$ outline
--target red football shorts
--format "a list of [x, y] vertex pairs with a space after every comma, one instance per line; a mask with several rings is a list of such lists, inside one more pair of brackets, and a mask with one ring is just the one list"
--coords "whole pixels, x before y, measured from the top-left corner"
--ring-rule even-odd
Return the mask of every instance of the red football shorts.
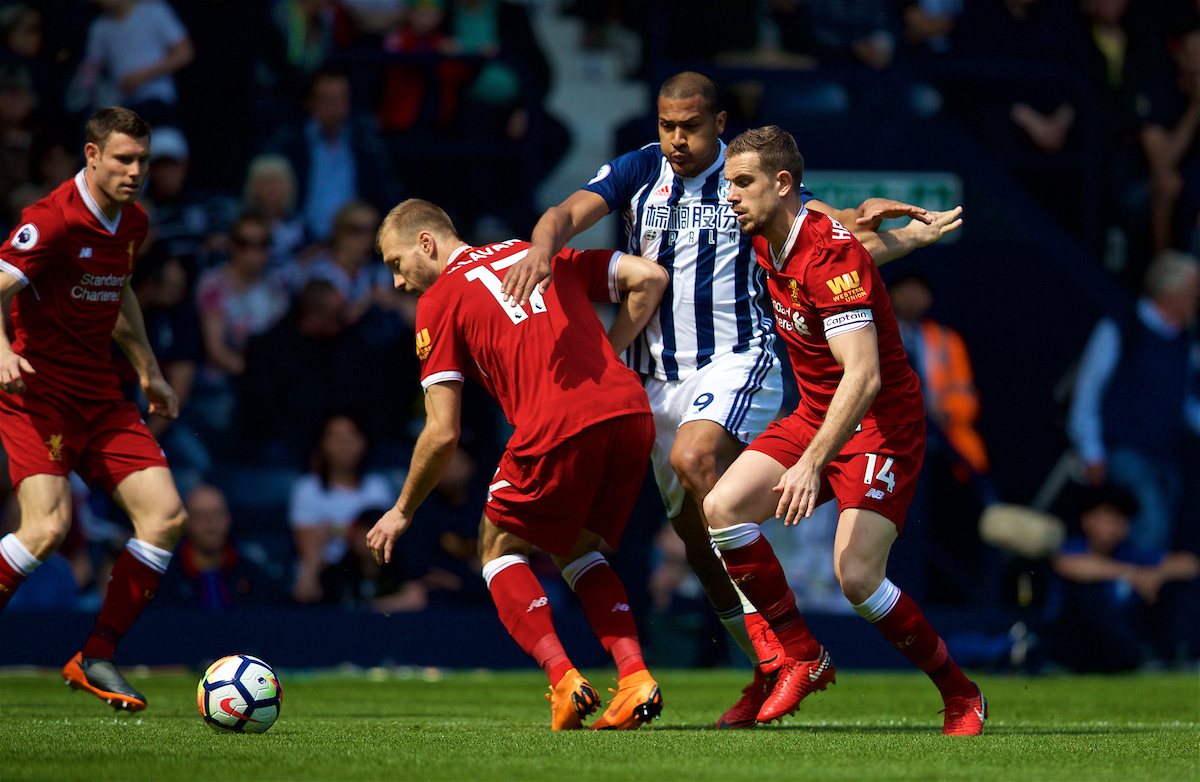
[[506, 451], [492, 482], [485, 508], [485, 517], [502, 529], [550, 553], [562, 556], [568, 555], [584, 529], [595, 533], [616, 548], [645, 480], [654, 434], [653, 416], [647, 412], [616, 417], [590, 426], [540, 456], [518, 457]]
[[[839, 512], [849, 508], [863, 508], [879, 513], [893, 522], [900, 532], [916, 489], [925, 449], [925, 423], [923, 419], [912, 424], [865, 429], [854, 434], [834, 460], [823, 471], [819, 504], [837, 497]], [[815, 435], [817, 428], [793, 415], [773, 423], [749, 445], [748, 449], [764, 453], [786, 467], [794, 466]]]
[[165, 454], [147, 428], [135, 404], [125, 400], [91, 400], [69, 397], [43, 387], [32, 393], [13, 395], [0, 393], [0, 439], [8, 456], [10, 476], [15, 490], [26, 477], [38, 474], [51, 474], [67, 476], [74, 470], [89, 484], [96, 482], [110, 494], [121, 481], [132, 473], [152, 466], [167, 466]]

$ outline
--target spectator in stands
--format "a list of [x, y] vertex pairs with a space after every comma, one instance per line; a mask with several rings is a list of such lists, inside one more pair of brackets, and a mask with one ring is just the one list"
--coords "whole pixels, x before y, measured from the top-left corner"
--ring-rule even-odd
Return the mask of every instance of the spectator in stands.
[[245, 211], [259, 213], [269, 226], [271, 231], [270, 268], [277, 269], [290, 267], [306, 244], [304, 221], [296, 211], [298, 190], [295, 173], [286, 157], [276, 154], [262, 154], [252, 159], [247, 173], [243, 193], [243, 206]]
[[889, 3], [883, 0], [778, 0], [772, 4], [773, 17], [780, 28], [783, 47], [789, 51], [816, 55], [823, 63], [856, 62], [876, 70], [891, 66], [895, 55], [894, 21], [889, 12]]
[[372, 409], [389, 408], [392, 419], [397, 409], [407, 409], [379, 385], [379, 374], [390, 372], [390, 360], [371, 350], [356, 330], [347, 327], [345, 300], [332, 284], [322, 280], [312, 280], [299, 293], [290, 311], [274, 328], [249, 340], [245, 353], [246, 372], [240, 381], [241, 439], [249, 458], [275, 466], [304, 468], [310, 452], [320, 436], [325, 420], [334, 412], [345, 411], [368, 423], [373, 435], [377, 432]]
[[8, 196], [7, 203], [9, 224], [14, 226], [23, 209], [34, 204], [63, 182], [73, 177], [80, 169], [82, 162], [76, 150], [76, 144], [65, 140], [54, 131], [42, 130], [34, 136], [30, 150], [30, 165], [32, 180], [19, 187]]
[[314, 603], [326, 597], [335, 602], [342, 597], [335, 590], [327, 593], [326, 586], [338, 577], [336, 569], [350, 550], [349, 528], [364, 510], [376, 508], [388, 509], [394, 502], [396, 491], [388, 479], [379, 473], [364, 473], [363, 466], [369, 442], [356, 422], [347, 415], [335, 414], [325, 420], [317, 446], [313, 451], [309, 472], [297, 479], [292, 490], [288, 513], [297, 555], [295, 582], [292, 594], [297, 603]]
[[1151, 199], [1150, 208], [1152, 249], [1156, 251], [1184, 245], [1184, 237], [1200, 208], [1200, 144], [1196, 143], [1200, 133], [1200, 23], [1194, 23], [1176, 42], [1172, 52], [1176, 66], [1174, 75], [1148, 85], [1140, 96], [1143, 123], [1139, 136], [1150, 171]]
[[340, 209], [335, 219], [329, 250], [313, 258], [304, 273], [305, 279], [325, 280], [334, 285], [347, 302], [346, 317], [348, 325], [357, 324], [372, 306], [391, 312], [398, 310], [399, 301], [390, 272], [375, 255], [375, 233], [379, 224], [379, 213], [367, 202], [353, 201]]
[[[195, 50], [185, 28], [169, 5], [161, 0], [92, 0], [103, 12], [89, 27], [85, 55], [77, 74], [79, 85], [90, 97], [93, 106], [116, 103], [135, 111], [153, 125], [170, 123], [176, 119], [178, 99], [173, 75], [193, 61]], [[98, 89], [102, 78], [110, 79], [116, 90], [105, 94]]]
[[[196, 299], [201, 321], [201, 334], [207, 360], [197, 379], [194, 402], [197, 415], [214, 439], [230, 433], [236, 398], [232, 380], [246, 371], [245, 349], [251, 336], [266, 332], [281, 319], [288, 307], [287, 285], [281, 275], [267, 273], [270, 237], [269, 227], [261, 217], [246, 213], [235, 221], [230, 233], [230, 253], [226, 262], [204, 272], [197, 282]], [[228, 444], [216, 445], [221, 451]]]
[[283, 154], [293, 166], [299, 186], [299, 199], [309, 236], [319, 241], [326, 241], [332, 233], [334, 218], [341, 207], [356, 199], [366, 200], [383, 213], [400, 199], [399, 183], [392, 169], [390, 152], [367, 120], [352, 114], [350, 79], [340, 71], [324, 69], [313, 74], [305, 101], [308, 118], [303, 124], [280, 128], [268, 146], [270, 150]]
[[344, 14], [336, 0], [283, 0], [274, 5], [273, 11], [276, 24], [284, 36], [288, 63], [306, 73], [312, 73], [324, 65], [334, 47], [335, 27], [345, 24]]
[[151, 146], [150, 172], [141, 200], [150, 217], [151, 234], [143, 250], [161, 242], [163, 252], [171, 256], [193, 260], [203, 265], [212, 250], [224, 244], [229, 226], [234, 217], [234, 202], [227, 197], [200, 194], [190, 186], [190, 149], [186, 136], [175, 127], [163, 126], [154, 130]]
[[37, 103], [37, 97], [33, 91], [29, 73], [19, 66], [0, 63], [0, 203], [7, 203], [16, 190], [30, 181], [30, 157], [33, 135], [29, 119]]
[[[191, 292], [186, 265], [182, 259], [154, 250], [136, 266], [130, 283], [140, 305], [149, 342], [165, 377], [178, 397], [180, 413], [185, 419], [185, 423], [156, 416], [148, 418], [147, 426], [168, 455], [177, 483], [184, 495], [211, 468], [211, 458], [204, 444], [186, 423], [191, 395], [197, 372], [204, 359], [198, 313]], [[117, 356], [118, 366], [128, 363], [123, 355]], [[132, 385], [140, 394], [140, 388], [135, 381]], [[130, 376], [122, 373], [123, 379]]]
[[1187, 427], [1200, 434], [1200, 352], [1194, 327], [1200, 304], [1200, 260], [1177, 251], [1167, 251], [1156, 257], [1147, 270], [1144, 294], [1131, 312], [1103, 318], [1094, 328], [1081, 357], [1069, 412], [1068, 435], [1085, 467], [1087, 482], [1095, 487], [1110, 481], [1135, 493], [1140, 509], [1131, 532], [1131, 544], [1146, 550], [1166, 550], [1171, 543], [1176, 505], [1181, 486], [1179, 458], [1182, 436]]
[[980, 413], [980, 400], [974, 381], [974, 372], [965, 342], [958, 332], [928, 316], [934, 302], [932, 287], [927, 279], [917, 274], [909, 274], [895, 280], [888, 288], [907, 355], [920, 377], [928, 420], [931, 425], [930, 442], [950, 447], [954, 457], [953, 472], [960, 483], [967, 483], [975, 477], [987, 475], [990, 469], [986, 446], [976, 426]]
[[188, 529], [158, 587], [156, 604], [202, 608], [211, 611], [226, 611], [234, 608], [280, 602], [279, 585], [251, 558], [240, 552], [230, 538], [232, 518], [224, 494], [214, 486], [199, 483], [186, 494], [186, 505], [189, 515]]
[[1107, 484], [1090, 491], [1079, 514], [1080, 535], [1069, 539], [1051, 562], [1057, 580], [1047, 607], [1052, 658], [1078, 671], [1110, 671], [1135, 669], [1151, 655], [1171, 657], [1181, 645], [1185, 655], [1195, 655], [1200, 649], [1196, 639], [1200, 629], [1200, 558], [1190, 552], [1139, 548], [1130, 538], [1130, 519], [1137, 515], [1137, 503], [1131, 492]]

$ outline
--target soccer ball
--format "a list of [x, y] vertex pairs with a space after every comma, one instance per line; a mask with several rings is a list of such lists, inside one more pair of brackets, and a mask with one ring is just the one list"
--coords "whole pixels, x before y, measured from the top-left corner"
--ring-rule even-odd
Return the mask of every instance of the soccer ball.
[[260, 659], [247, 655], [231, 655], [218, 660], [209, 667], [197, 687], [197, 705], [206, 723], [218, 732], [226, 731], [260, 733], [269, 729], [275, 722], [281, 709], [282, 691], [275, 673], [269, 665]]

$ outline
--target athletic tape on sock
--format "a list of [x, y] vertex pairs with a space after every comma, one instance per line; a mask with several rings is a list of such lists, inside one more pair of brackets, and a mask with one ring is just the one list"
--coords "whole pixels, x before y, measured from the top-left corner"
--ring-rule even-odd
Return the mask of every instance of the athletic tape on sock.
[[598, 551], [592, 551], [571, 562], [563, 568], [561, 572], [569, 587], [574, 591], [576, 582], [587, 571], [600, 564], [607, 564], [606, 558]]
[[742, 548], [752, 544], [762, 536], [759, 525], [755, 523], [743, 523], [720, 529], [709, 528], [711, 539], [719, 550], [726, 551]]
[[521, 564], [528, 566], [528, 559], [525, 555], [510, 554], [499, 557], [485, 564], [482, 569], [482, 574], [489, 589], [492, 580], [498, 573], [511, 566]]
[[0, 553], [14, 570], [26, 576], [30, 575], [41, 563], [20, 541], [14, 534], [10, 533], [0, 539]]
[[132, 537], [127, 543], [126, 548], [133, 556], [148, 567], [161, 574], [166, 572], [173, 553]]
[[854, 606], [855, 610], [864, 618], [873, 623], [877, 622], [889, 613], [901, 597], [901, 590], [886, 577], [877, 590], [864, 602]]

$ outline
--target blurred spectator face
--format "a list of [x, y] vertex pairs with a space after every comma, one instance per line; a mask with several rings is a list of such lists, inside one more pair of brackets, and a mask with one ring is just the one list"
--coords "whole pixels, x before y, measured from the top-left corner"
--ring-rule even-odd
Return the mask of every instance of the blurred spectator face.
[[309, 111], [313, 118], [327, 135], [337, 134], [350, 116], [351, 105], [351, 93], [349, 81], [346, 77], [338, 75], [326, 75], [317, 79], [313, 86], [309, 102]]
[[[1176, 59], [1180, 76], [1186, 78], [1195, 78], [1200, 75], [1200, 30], [1194, 30], [1183, 36], [1176, 51]], [[1193, 85], [1187, 85], [1188, 89]]]
[[182, 262], [177, 258], [170, 258], [164, 265], [160, 279], [157, 284], [156, 301], [159, 307], [168, 308], [173, 307], [184, 301], [188, 294], [188, 279], [186, 270]]
[[1102, 503], [1080, 515], [1080, 526], [1092, 552], [1105, 556], [1109, 556], [1128, 535], [1130, 527], [1129, 519], [1118, 507], [1108, 503]]
[[150, 165], [150, 184], [155, 198], [164, 201], [173, 201], [179, 198], [183, 191], [189, 165], [187, 160], [164, 157], [152, 161]]
[[375, 235], [379, 225], [379, 216], [374, 208], [364, 204], [360, 204], [345, 208], [339, 213], [335, 223], [333, 241], [335, 250], [340, 256], [356, 262], [360, 265], [373, 257], [374, 253]]
[[188, 536], [194, 547], [202, 553], [210, 556], [218, 554], [223, 551], [227, 542], [231, 523], [231, 518], [226, 501], [221, 491], [212, 486], [202, 484], [196, 487], [190, 492], [186, 503], [189, 516], [188, 527]]
[[269, 260], [270, 235], [267, 227], [257, 220], [243, 220], [236, 223], [231, 233], [230, 244], [230, 263], [233, 268], [248, 278], [257, 278], [263, 273]]
[[298, 312], [297, 321], [297, 328], [304, 336], [314, 339], [324, 339], [338, 336], [346, 327], [346, 311], [347, 303], [337, 289], [330, 284], [319, 281], [313, 281], [301, 291], [297, 303]]
[[367, 448], [367, 440], [354, 421], [345, 416], [338, 415], [332, 417], [326, 422], [319, 445], [326, 465], [333, 471], [356, 471], [365, 456]]
[[7, 128], [19, 128], [23, 126], [35, 107], [37, 102], [36, 96], [30, 87], [28, 74], [22, 71], [14, 73], [7, 73], [0, 77], [0, 126]]
[[75, 152], [63, 144], [54, 144], [49, 147], [37, 165], [37, 172], [41, 183], [55, 187], [73, 177], [80, 168], [80, 164]]
[[282, 218], [288, 214], [294, 199], [294, 194], [292, 184], [287, 177], [279, 173], [267, 172], [257, 176], [250, 184], [251, 202], [262, 212], [275, 218]]
[[4, 27], [4, 42], [11, 51], [27, 59], [35, 59], [42, 49], [43, 39], [42, 18], [39, 12], [27, 6], [17, 5], [4, 12], [0, 22]]
[[917, 322], [925, 316], [932, 307], [933, 301], [932, 292], [924, 282], [915, 278], [908, 278], [893, 285], [889, 290], [893, 308], [897, 319], [909, 323]]
[[1081, 5], [1083, 13], [1095, 23], [1107, 26], [1113, 26], [1120, 22], [1131, 0], [1085, 0]]

